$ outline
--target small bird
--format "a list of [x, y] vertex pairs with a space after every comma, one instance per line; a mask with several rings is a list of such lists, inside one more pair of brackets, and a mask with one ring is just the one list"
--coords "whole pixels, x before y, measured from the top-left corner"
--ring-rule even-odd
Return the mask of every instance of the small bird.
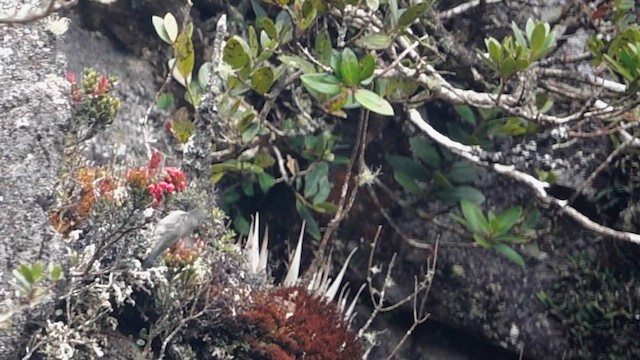
[[175, 244], [181, 239], [191, 234], [199, 225], [205, 215], [205, 211], [199, 207], [187, 212], [178, 210], [172, 212], [161, 220], [156, 225], [153, 232], [153, 247], [151, 251], [144, 261], [142, 266], [145, 268], [152, 266], [154, 262], [161, 253]]

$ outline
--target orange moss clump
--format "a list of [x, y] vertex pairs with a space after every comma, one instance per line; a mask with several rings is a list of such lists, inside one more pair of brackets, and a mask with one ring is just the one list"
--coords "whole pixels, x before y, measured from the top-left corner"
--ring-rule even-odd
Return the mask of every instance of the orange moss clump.
[[92, 208], [96, 201], [96, 193], [108, 200], [113, 200], [113, 192], [116, 186], [113, 179], [106, 177], [106, 172], [100, 169], [85, 167], [79, 169], [74, 175], [76, 182], [79, 186], [75, 193], [71, 191], [66, 204], [59, 208], [52, 210], [49, 215], [50, 221], [55, 230], [66, 236], [73, 230], [79, 227], [80, 224], [89, 217]]
[[342, 314], [335, 304], [328, 302], [323, 298], [312, 295], [303, 287], [283, 287], [255, 293], [251, 298], [249, 308], [239, 312], [240, 318], [245, 320], [250, 326], [252, 332], [243, 339], [250, 344], [253, 351], [268, 359], [275, 360], [294, 360], [302, 358], [312, 360], [354, 360], [361, 359], [363, 355], [363, 349], [361, 344], [349, 327]]

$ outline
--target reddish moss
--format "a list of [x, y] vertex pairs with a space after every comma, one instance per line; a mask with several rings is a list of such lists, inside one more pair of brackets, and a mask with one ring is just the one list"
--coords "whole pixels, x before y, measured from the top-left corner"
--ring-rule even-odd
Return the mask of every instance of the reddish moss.
[[345, 321], [344, 316], [335, 305], [311, 294], [304, 287], [284, 287], [260, 292], [253, 294], [249, 308], [241, 311], [240, 315], [252, 328], [251, 334], [245, 339], [253, 348], [260, 355], [273, 360], [283, 360], [303, 358], [313, 360], [350, 360], [361, 359], [363, 355], [362, 346]]
[[80, 189], [71, 195], [70, 194], [68, 203], [60, 208], [52, 210], [49, 216], [50, 222], [56, 230], [66, 236], [73, 230], [79, 227], [82, 222], [87, 219], [96, 200], [96, 191], [108, 197], [112, 197], [114, 187], [114, 181], [106, 177], [106, 173], [100, 169], [85, 167], [80, 169], [73, 175]]

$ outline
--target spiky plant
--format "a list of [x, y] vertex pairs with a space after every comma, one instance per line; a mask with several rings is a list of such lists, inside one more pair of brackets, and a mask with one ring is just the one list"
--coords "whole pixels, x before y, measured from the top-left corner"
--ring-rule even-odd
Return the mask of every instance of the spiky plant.
[[[347, 308], [349, 290], [345, 285], [342, 289], [336, 303], [333, 302], [340, 290], [343, 278], [350, 260], [357, 249], [353, 249], [334, 280], [329, 277], [331, 269], [330, 260], [326, 261], [319, 271], [311, 275], [311, 280], [304, 284], [300, 277], [300, 269], [302, 246], [305, 224], [303, 224], [295, 250], [291, 258], [288, 271], [281, 285], [275, 289], [259, 290], [252, 293], [247, 306], [239, 314], [250, 326], [251, 330], [244, 339], [251, 345], [254, 356], [261, 356], [267, 359], [295, 359], [299, 358], [314, 359], [356, 359], [363, 358], [363, 348], [355, 333], [349, 327], [357, 299], [364, 288], [363, 284]], [[268, 238], [265, 232], [261, 248], [259, 242], [259, 215], [257, 214], [251, 226], [244, 254], [251, 272], [267, 274]]]

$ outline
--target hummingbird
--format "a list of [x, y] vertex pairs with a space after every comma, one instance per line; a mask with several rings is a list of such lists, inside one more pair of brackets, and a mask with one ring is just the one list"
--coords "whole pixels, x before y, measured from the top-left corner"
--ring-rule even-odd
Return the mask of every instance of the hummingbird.
[[154, 228], [153, 235], [153, 247], [151, 251], [147, 256], [143, 263], [143, 268], [147, 268], [152, 266], [154, 262], [161, 253], [175, 244], [181, 239], [191, 234], [199, 225], [205, 215], [205, 211], [198, 207], [188, 212], [179, 210], [173, 211], [168, 215], [159, 221]]

